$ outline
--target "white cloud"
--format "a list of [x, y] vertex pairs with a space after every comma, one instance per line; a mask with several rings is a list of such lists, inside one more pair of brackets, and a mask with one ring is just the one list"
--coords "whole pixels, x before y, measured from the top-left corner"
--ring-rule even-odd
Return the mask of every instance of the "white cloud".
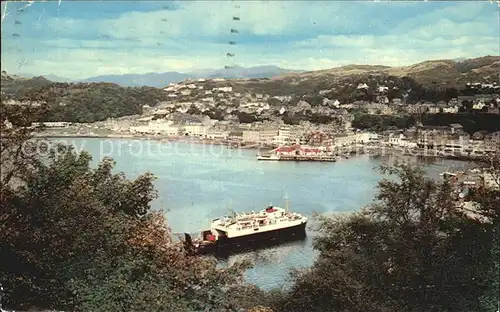
[[[160, 31], [164, 38], [199, 37], [216, 37], [229, 35], [231, 28], [237, 28], [242, 34], [267, 35], [277, 35], [287, 31], [290, 22], [289, 17], [283, 14], [284, 6], [282, 1], [269, 1], [259, 2], [255, 1], [239, 2], [240, 9], [236, 10], [233, 4], [222, 1], [212, 1], [190, 2], [183, 2], [182, 8], [174, 11], [136, 12], [127, 13], [117, 18], [102, 20], [92, 23], [85, 20], [79, 20], [64, 18], [55, 19], [50, 21], [50, 27], [61, 34], [76, 34], [92, 30], [103, 35], [109, 35], [119, 39], [140, 39], [152, 37], [156, 38], [160, 37]], [[237, 22], [232, 20], [233, 16], [241, 15], [241, 20]]]
[[[483, 14], [489, 7], [475, 3], [448, 4], [444, 7], [428, 12], [429, 4], [414, 3], [369, 3], [323, 2], [317, 3], [294, 1], [267, 1], [213, 2], [204, 1], [200, 2], [182, 2], [182, 8], [176, 11], [130, 12], [115, 18], [96, 20], [75, 19], [60, 17], [38, 21], [53, 35], [42, 38], [22, 38], [24, 50], [14, 54], [12, 38], [5, 41], [10, 50], [5, 49], [2, 37], [2, 68], [16, 71], [17, 64], [22, 60], [27, 60], [21, 71], [36, 74], [52, 73], [73, 78], [80, 78], [102, 74], [183, 71], [205, 68], [219, 68], [232, 62], [242, 66], [250, 66], [274, 64], [287, 68], [311, 70], [329, 68], [352, 63], [380, 64], [396, 66], [409, 64], [429, 59], [472, 57], [489, 54], [499, 54], [498, 20], [493, 11], [488, 15]], [[418, 14], [396, 23], [397, 15], [386, 21], [392, 7], [410, 10], [426, 9], [427, 13]], [[240, 35], [230, 34], [230, 28], [239, 29]], [[238, 41], [238, 46], [228, 46], [228, 40]], [[226, 57], [227, 51], [237, 55], [232, 59]], [[239, 16], [242, 20], [234, 21], [232, 16]], [[31, 46], [36, 47], [36, 52], [32, 53]], [[385, 25], [394, 25], [384, 30]]]

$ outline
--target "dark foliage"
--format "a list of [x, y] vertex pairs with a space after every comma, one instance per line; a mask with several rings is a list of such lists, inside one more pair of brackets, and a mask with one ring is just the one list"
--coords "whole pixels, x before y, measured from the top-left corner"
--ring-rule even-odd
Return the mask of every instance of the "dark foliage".
[[406, 165], [397, 165], [388, 171], [398, 176], [396, 180], [382, 180], [379, 185], [379, 193], [374, 204], [356, 214], [332, 217], [317, 216], [319, 235], [315, 238], [314, 246], [320, 253], [312, 268], [297, 271], [293, 274], [294, 284], [290, 291], [277, 296], [273, 306], [276, 311], [352, 311], [409, 312], [426, 311], [430, 312], [447, 311], [491, 311], [494, 301], [498, 299], [498, 284], [500, 277], [494, 270], [499, 267], [498, 250], [498, 233], [499, 197], [490, 193], [483, 198], [484, 215], [489, 215], [495, 226], [467, 216], [462, 210], [456, 208], [448, 181], [440, 182], [425, 178], [422, 170]]
[[374, 115], [366, 114], [360, 113], [362, 114], [355, 114], [355, 118], [352, 122], [352, 126], [359, 129], [366, 129], [374, 131], [384, 131], [390, 129], [405, 129], [410, 127], [415, 124], [415, 117], [411, 116], [398, 116], [378, 115]]
[[35, 148], [40, 145], [26, 128], [6, 128], [3, 122], [6, 115], [2, 114], [1, 162], [0, 235], [0, 280], [5, 290], [4, 307], [17, 310], [50, 309], [74, 311], [237, 311], [242, 307], [227, 294], [236, 286], [245, 291], [246, 285], [241, 283], [241, 274], [248, 264], [240, 263], [224, 269], [217, 268], [215, 259], [188, 256], [180, 243], [174, 240], [162, 213], [151, 211], [150, 204], [156, 195], [153, 185], [154, 177], [148, 173], [141, 175], [134, 180], [127, 179], [123, 173], [113, 173], [114, 162], [106, 157], [96, 169], [90, 166], [91, 156], [84, 152], [77, 154], [71, 147], [49, 145], [43, 150]]
[[453, 123], [457, 123], [462, 125], [465, 131], [471, 134], [476, 132], [481, 131], [493, 132], [500, 131], [500, 115], [496, 114], [487, 113], [481, 112], [476, 113], [469, 113], [447, 114], [427, 114], [422, 116], [422, 122], [424, 125], [443, 126], [447, 126]]
[[45, 104], [42, 105], [43, 112], [39, 121], [93, 122], [130, 115], [141, 114], [143, 105], [155, 106], [159, 102], [167, 100], [166, 94], [163, 90], [151, 87], [121, 87], [117, 85], [108, 83], [80, 83], [76, 84], [62, 83], [50, 83], [52, 84], [31, 88], [23, 91], [22, 94], [18, 94], [15, 98], [21, 101], [33, 101]]

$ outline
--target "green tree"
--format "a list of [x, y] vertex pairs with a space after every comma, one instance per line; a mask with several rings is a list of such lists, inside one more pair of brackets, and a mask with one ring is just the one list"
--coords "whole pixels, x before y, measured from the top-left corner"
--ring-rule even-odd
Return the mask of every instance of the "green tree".
[[488, 261], [491, 246], [489, 234], [484, 231], [483, 224], [466, 216], [455, 204], [449, 184], [426, 178], [420, 168], [398, 164], [392, 168], [384, 168], [384, 172], [396, 175], [396, 179], [384, 179], [379, 184], [379, 192], [374, 203], [361, 211], [352, 215], [331, 217], [318, 217], [320, 235], [315, 238], [314, 246], [319, 252], [318, 259], [310, 269], [298, 271], [293, 274], [295, 284], [284, 300], [274, 306], [283, 311], [480, 311], [481, 304], [479, 298], [488, 288], [488, 275], [484, 268]]
[[127, 179], [123, 173], [112, 173], [114, 161], [106, 158], [95, 168], [91, 168], [91, 156], [85, 152], [78, 154], [69, 146], [48, 146], [46, 156], [37, 153], [26, 158], [27, 150], [23, 146], [30, 146], [36, 143], [27, 129], [12, 128], [8, 137], [2, 136], [2, 170], [2, 177], [0, 227], [0, 279], [5, 289], [4, 304], [6, 308], [27, 310], [33, 308], [79, 311], [236, 311], [241, 307], [227, 295], [235, 287], [246, 288], [242, 281], [242, 273], [248, 264], [240, 263], [224, 269], [217, 268], [215, 259], [188, 256], [179, 241], [175, 240], [162, 214], [151, 210], [150, 203], [156, 196], [153, 184], [154, 176], [146, 173], [133, 180]]
[[489, 273], [489, 277], [488, 284], [490, 287], [486, 294], [482, 298], [484, 311], [496, 311], [500, 306], [500, 144], [497, 144], [496, 153], [485, 159], [478, 164], [484, 171], [485, 176], [491, 183], [482, 187], [473, 194], [473, 199], [478, 205], [477, 213], [488, 221], [486, 224], [486, 231], [490, 234], [491, 250], [487, 269]]

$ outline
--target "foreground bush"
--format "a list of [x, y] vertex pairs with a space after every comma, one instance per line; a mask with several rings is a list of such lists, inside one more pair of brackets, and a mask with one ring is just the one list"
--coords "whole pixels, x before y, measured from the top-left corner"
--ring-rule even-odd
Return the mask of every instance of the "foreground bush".
[[293, 273], [294, 285], [284, 298], [274, 303], [274, 311], [333, 311], [344, 312], [378, 311], [382, 312], [453, 311], [492, 311], [498, 299], [499, 264], [500, 258], [498, 253], [499, 233], [500, 197], [498, 191], [484, 189], [473, 199], [482, 204], [476, 213], [489, 218], [473, 218], [457, 207], [448, 182], [437, 182], [426, 177], [420, 169], [404, 165], [398, 165], [388, 171], [398, 178], [394, 180], [382, 180], [379, 185], [379, 192], [375, 202], [362, 211], [348, 216], [318, 217], [320, 235], [315, 240], [314, 247], [321, 253], [311, 268]]
[[16, 174], [17, 184], [11, 183], [2, 188], [2, 220], [0, 228], [0, 245], [1, 255], [0, 276], [5, 290], [4, 307], [24, 310], [32, 308], [89, 311], [202, 311], [207, 310], [232, 311], [237, 309], [237, 304], [225, 295], [235, 285], [242, 287], [241, 276], [245, 265], [241, 264], [225, 269], [217, 269], [215, 260], [187, 256], [180, 244], [174, 242], [162, 214], [151, 211], [150, 203], [156, 196], [153, 186], [154, 176], [145, 173], [134, 180], [129, 180], [122, 174], [112, 174], [113, 161], [105, 158], [95, 170], [90, 167], [91, 157], [85, 153], [78, 155], [66, 147], [58, 147], [47, 160], [34, 161]]

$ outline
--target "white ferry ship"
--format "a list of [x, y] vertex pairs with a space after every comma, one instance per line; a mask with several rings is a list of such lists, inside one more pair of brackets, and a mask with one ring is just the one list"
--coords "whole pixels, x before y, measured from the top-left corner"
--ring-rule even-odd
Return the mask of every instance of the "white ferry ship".
[[192, 239], [190, 235], [185, 232], [185, 246], [188, 251], [197, 254], [204, 254], [235, 249], [241, 249], [255, 247], [262, 245], [269, 245], [302, 238], [306, 237], [306, 227], [308, 218], [298, 213], [293, 213], [283, 208], [275, 206], [270, 206], [258, 212], [241, 213], [216, 219], [212, 221], [210, 229], [201, 232], [201, 237]]

